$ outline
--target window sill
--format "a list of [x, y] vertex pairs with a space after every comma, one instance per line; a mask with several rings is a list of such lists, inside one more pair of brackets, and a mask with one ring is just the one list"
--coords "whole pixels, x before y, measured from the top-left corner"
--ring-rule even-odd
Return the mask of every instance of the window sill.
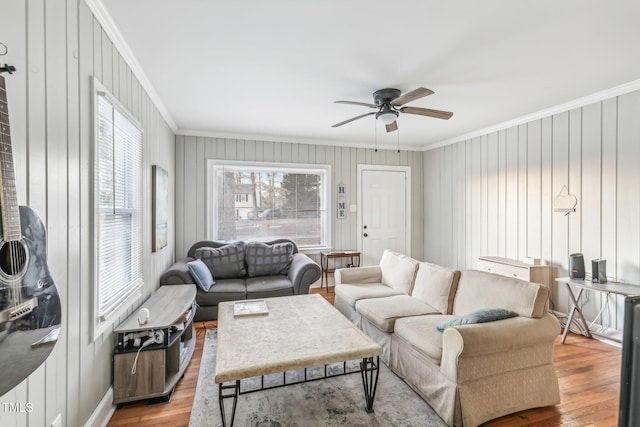
[[137, 300], [142, 297], [142, 284], [140, 284], [135, 291], [120, 303], [120, 305], [112, 312], [109, 315], [105, 320], [100, 320], [96, 315], [94, 319], [95, 321], [93, 329], [92, 341], [96, 341], [104, 332], [113, 330], [114, 325], [127, 310], [132, 307]]
[[326, 252], [331, 250], [331, 248], [326, 246], [321, 246], [323, 247], [302, 248], [298, 248], [299, 252], [304, 254], [307, 255], [320, 255], [321, 252]]

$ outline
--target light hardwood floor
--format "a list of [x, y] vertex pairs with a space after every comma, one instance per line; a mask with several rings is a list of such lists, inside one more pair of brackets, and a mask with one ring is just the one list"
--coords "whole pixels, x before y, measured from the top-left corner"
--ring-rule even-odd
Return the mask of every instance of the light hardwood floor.
[[[570, 333], [564, 345], [560, 344], [559, 337], [556, 341], [554, 359], [559, 378], [561, 394], [561, 403], [556, 406], [529, 410], [510, 415], [488, 422], [483, 426], [500, 427], [540, 427], [553, 426], [576, 427], [617, 427], [619, 392], [620, 360], [620, 349], [598, 341], [588, 339]], [[196, 350], [183, 379], [178, 383], [171, 402], [164, 404], [148, 405], [144, 402], [128, 404], [117, 410], [107, 426], [187, 426], [195, 392], [205, 333], [206, 329], [215, 328], [217, 322], [201, 322], [196, 324], [197, 338]], [[333, 303], [334, 294], [324, 290], [312, 289]]]

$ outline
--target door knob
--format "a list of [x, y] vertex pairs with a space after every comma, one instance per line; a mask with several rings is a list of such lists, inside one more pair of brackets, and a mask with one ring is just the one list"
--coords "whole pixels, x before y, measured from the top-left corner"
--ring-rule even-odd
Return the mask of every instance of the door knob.
[[362, 228], [367, 229], [367, 225], [363, 225], [365, 226]]
[[368, 234], [366, 233], [363, 234], [364, 237], [368, 237]]

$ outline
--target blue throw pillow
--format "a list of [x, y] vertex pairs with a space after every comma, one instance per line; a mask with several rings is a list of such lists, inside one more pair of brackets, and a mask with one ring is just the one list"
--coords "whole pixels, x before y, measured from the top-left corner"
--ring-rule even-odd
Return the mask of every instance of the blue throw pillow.
[[442, 323], [437, 326], [438, 331], [442, 332], [449, 327], [469, 324], [482, 323], [505, 319], [517, 316], [517, 314], [509, 310], [498, 308], [489, 308], [485, 309], [480, 309], [463, 316], [452, 318]]
[[209, 269], [203, 261], [199, 259], [195, 260], [187, 263], [189, 271], [194, 280], [199, 287], [206, 292], [207, 292], [210, 288], [215, 282], [211, 273]]

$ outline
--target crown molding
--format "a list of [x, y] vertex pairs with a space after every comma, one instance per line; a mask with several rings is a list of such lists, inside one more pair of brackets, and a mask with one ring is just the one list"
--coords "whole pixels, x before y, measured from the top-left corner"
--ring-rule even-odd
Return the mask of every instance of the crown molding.
[[485, 128], [422, 147], [423, 152], [439, 148], [459, 142], [486, 135], [495, 132], [561, 113], [632, 92], [640, 89], [640, 79], [632, 81], [570, 101], [504, 122]]
[[108, 12], [101, 0], [84, 0], [84, 1], [124, 59], [139, 81], [162, 116], [174, 133], [177, 133], [177, 125], [147, 76]]
[[[375, 149], [374, 142], [367, 143], [365, 142], [358, 142], [334, 140], [308, 138], [300, 137], [291, 137], [270, 135], [252, 134], [229, 133], [212, 131], [204, 131], [179, 129], [176, 133], [176, 136], [181, 136], [202, 137], [211, 138], [273, 142], [331, 146], [355, 148]], [[400, 145], [399, 149], [402, 151], [424, 151], [421, 147]], [[378, 146], [378, 150], [398, 150], [398, 145], [387, 144]]]

